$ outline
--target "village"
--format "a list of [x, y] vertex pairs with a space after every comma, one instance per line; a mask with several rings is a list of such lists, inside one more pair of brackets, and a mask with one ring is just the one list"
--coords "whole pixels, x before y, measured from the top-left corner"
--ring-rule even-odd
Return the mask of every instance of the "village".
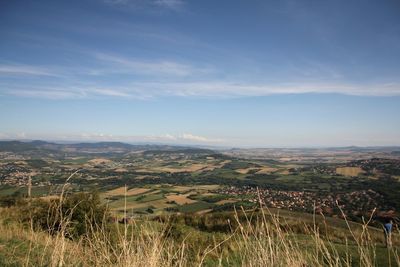
[[240, 187], [231, 186], [218, 190], [218, 193], [234, 196], [248, 197], [249, 202], [271, 208], [285, 209], [289, 210], [298, 211], [328, 215], [328, 216], [341, 215], [341, 210], [346, 214], [357, 216], [369, 213], [375, 209], [380, 210], [389, 210], [392, 208], [382, 204], [384, 200], [383, 196], [371, 189], [341, 193], [329, 193], [325, 194], [303, 191], [287, 191], [258, 188], [248, 186]]

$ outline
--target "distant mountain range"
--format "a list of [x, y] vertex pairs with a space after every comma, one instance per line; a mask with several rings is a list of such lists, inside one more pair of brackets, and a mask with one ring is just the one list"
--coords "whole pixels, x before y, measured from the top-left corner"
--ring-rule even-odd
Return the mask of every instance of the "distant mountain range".
[[178, 152], [180, 151], [185, 152], [212, 153], [212, 150], [206, 149], [183, 146], [161, 145], [150, 144], [136, 145], [119, 142], [109, 142], [81, 143], [63, 144], [37, 140], [32, 141], [0, 141], [0, 152], [12, 152], [16, 153], [29, 152], [49, 152], [84, 153], [124, 153], [142, 151], [173, 151]]
[[340, 147], [314, 148], [226, 148], [212, 149], [206, 147], [160, 144], [131, 144], [120, 142], [99, 142], [65, 143], [50, 142], [41, 140], [25, 141], [0, 141], [0, 152], [28, 153], [32, 152], [57, 153], [70, 153], [85, 154], [90, 153], [94, 154], [99, 153], [124, 153], [144, 151], [172, 152], [201, 153], [215, 153], [216, 151], [228, 153], [241, 153], [260, 154], [276, 152], [289, 153], [314, 153], [329, 152], [333, 153], [348, 152], [356, 153], [381, 152], [391, 154], [396, 156], [400, 155], [400, 147], [396, 146], [386, 147], [360, 147], [356, 146]]

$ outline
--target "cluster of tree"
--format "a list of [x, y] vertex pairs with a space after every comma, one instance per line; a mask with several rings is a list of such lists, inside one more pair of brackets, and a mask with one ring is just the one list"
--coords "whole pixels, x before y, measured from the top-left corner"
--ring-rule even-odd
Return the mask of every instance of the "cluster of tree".
[[110, 217], [105, 206], [101, 202], [99, 195], [95, 192], [90, 193], [77, 193], [64, 196], [62, 200], [59, 198], [51, 200], [45, 200], [37, 198], [31, 199], [15, 196], [3, 197], [0, 201], [1, 205], [10, 207], [15, 210], [16, 219], [27, 224], [31, 224], [37, 230], [42, 230], [52, 234], [59, 232], [63, 232], [66, 237], [73, 239], [89, 233], [94, 229], [101, 227], [103, 223], [109, 221]]
[[10, 207], [14, 206], [20, 201], [23, 199], [24, 195], [21, 194], [21, 192], [17, 191], [10, 195], [8, 195], [0, 196], [0, 207]]

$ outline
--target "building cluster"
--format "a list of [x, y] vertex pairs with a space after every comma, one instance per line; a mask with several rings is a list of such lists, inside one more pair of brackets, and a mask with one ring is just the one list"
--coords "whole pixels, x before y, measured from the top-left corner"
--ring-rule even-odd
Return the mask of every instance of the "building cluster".
[[16, 153], [10, 152], [0, 152], [0, 159], [3, 160], [10, 160], [14, 161], [19, 160], [24, 160], [25, 158], [25, 157]]
[[[19, 186], [28, 186], [29, 180], [29, 176], [33, 174], [29, 173], [24, 172], [24, 173], [19, 172], [17, 173], [13, 173], [6, 175], [0, 175], [0, 185]], [[47, 186], [53, 184], [49, 181], [32, 181], [32, 185], [35, 186]]]
[[348, 165], [353, 166], [359, 166], [364, 170], [368, 172], [376, 172], [378, 171], [386, 174], [393, 175], [400, 175], [400, 159], [378, 158], [374, 158], [370, 159], [362, 160], [350, 162]]
[[387, 209], [388, 207], [381, 206], [384, 201], [383, 196], [371, 189], [339, 193], [328, 193], [324, 195], [318, 194], [314, 192], [298, 191], [286, 191], [267, 189], [266, 188], [258, 189], [249, 186], [239, 187], [230, 186], [223, 189], [218, 190], [218, 193], [238, 196], [242, 196], [250, 202], [272, 208], [275, 208], [300, 211], [321, 213], [329, 215], [340, 214], [342, 210], [345, 214], [360, 215], [368, 213], [375, 209]]
[[30, 174], [24, 173], [12, 173], [12, 174], [0, 176], [0, 185], [20, 186], [24, 186], [28, 185], [29, 175]]
[[[13, 163], [8, 163], [0, 166], [0, 185], [19, 186], [28, 186], [29, 176], [34, 177], [37, 173], [37, 172], [24, 165], [12, 164]], [[32, 181], [32, 185], [37, 186], [42, 186], [51, 185], [51, 181], [40, 181], [34, 180], [36, 181]]]

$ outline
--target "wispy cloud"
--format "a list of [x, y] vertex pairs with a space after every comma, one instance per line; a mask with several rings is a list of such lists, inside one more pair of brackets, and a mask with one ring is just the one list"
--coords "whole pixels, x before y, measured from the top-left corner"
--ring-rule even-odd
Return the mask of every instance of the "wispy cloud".
[[57, 76], [56, 74], [45, 68], [35, 66], [25, 65], [16, 65], [12, 64], [10, 65], [6, 65], [2, 64], [1, 66], [0, 64], [0, 75], [23, 75], [44, 76]]
[[141, 1], [135, 0], [103, 0], [104, 3], [113, 6], [123, 6], [142, 10], [145, 9], [151, 9], [155, 7], [162, 9], [168, 10], [179, 11], [183, 9], [185, 3], [181, 0], [139, 0]]
[[83, 98], [88, 96], [84, 91], [80, 91], [73, 89], [52, 90], [52, 89], [16, 89], [12, 90], [8, 90], [7, 94], [19, 97], [36, 98], [49, 99], [59, 100], [64, 99], [70, 99]]
[[[363, 82], [354, 83], [347, 81], [339, 75], [334, 74], [332, 79], [316, 79], [312, 81], [305, 81], [301, 79], [297, 82], [271, 82], [259, 83], [221, 76], [219, 71], [212, 67], [200, 67], [169, 60], [140, 60], [104, 53], [89, 53], [89, 58], [94, 59], [93, 66], [63, 67], [53, 68], [46, 66], [25, 65], [16, 63], [8, 64], [0, 64], [0, 78], [7, 77], [0, 80], [0, 94], [21, 97], [55, 99], [121, 98], [144, 99], [163, 97], [189, 97], [232, 98], [265, 96], [278, 94], [333, 93], [348, 95], [369, 96], [400, 96], [400, 82], [384, 83]], [[22, 77], [18, 80], [7, 81], [8, 76]], [[54, 76], [49, 79], [40, 76]], [[34, 76], [31, 81], [26, 76]]]
[[154, 3], [159, 6], [162, 7], [169, 9], [175, 10], [179, 10], [183, 7], [184, 3], [183, 1], [179, 0], [156, 0]]
[[37, 87], [31, 87], [33, 88], [25, 89], [15, 88], [5, 91], [6, 94], [15, 96], [19, 97], [34, 98], [38, 98], [59, 100], [64, 99], [80, 99], [98, 97], [110, 97], [129, 98], [133, 98], [142, 99], [143, 96], [122, 91], [123, 90], [117, 90], [105, 88], [75, 87], [66, 87], [62, 88], [44, 87], [43, 88]]
[[277, 94], [292, 94], [315, 93], [336, 93], [348, 95], [386, 96], [400, 95], [400, 84], [396, 83], [386, 84], [375, 84], [357, 85], [353, 84], [305, 83], [257, 84], [212, 81], [204, 82], [192, 82], [170, 83], [134, 83], [129, 87], [137, 92], [144, 91], [148, 97], [150, 95], [154, 97], [159, 96], [203, 97], [219, 97], [223, 98], [255, 96], [265, 96]]
[[176, 97], [227, 98], [250, 97], [274, 95], [279, 94], [294, 94], [317, 93], [322, 94], [331, 93], [335, 93], [347, 95], [370, 96], [400, 96], [400, 84], [396, 83], [356, 85], [352, 84], [307, 83], [277, 84], [272, 85], [264, 84], [253, 84], [213, 81], [207, 81], [203, 82], [142, 82], [132, 83], [128, 85], [111, 87], [95, 86], [63, 87], [33, 87], [29, 89], [15, 87], [11, 90], [3, 90], [0, 85], [0, 92], [10, 95], [21, 97], [59, 99], [109, 97], [139, 99], [144, 99], [175, 96]]
[[132, 95], [128, 93], [116, 90], [110, 89], [91, 89], [93, 90], [89, 90], [88, 93], [91, 92], [100, 95], [106, 96], [121, 97], [132, 97]]
[[130, 1], [128, 0], [103, 0], [104, 2], [104, 3], [113, 5], [126, 4]]
[[97, 53], [94, 55], [97, 60], [103, 61], [101, 62], [113, 65], [103, 71], [106, 72], [117, 72], [137, 74], [142, 74], [155, 76], [160, 75], [170, 75], [183, 77], [184, 76], [188, 76], [197, 73], [206, 72], [206, 69], [202, 69], [196, 68], [190, 65], [183, 64], [173, 61], [163, 60], [151, 61], [147, 61], [130, 59], [112, 55], [101, 53]]

